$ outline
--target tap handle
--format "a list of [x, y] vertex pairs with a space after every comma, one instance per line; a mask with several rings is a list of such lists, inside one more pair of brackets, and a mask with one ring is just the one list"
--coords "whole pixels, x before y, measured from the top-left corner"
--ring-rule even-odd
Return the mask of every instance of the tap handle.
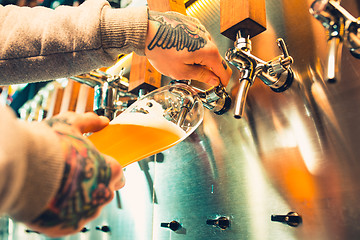
[[278, 45], [278, 46], [283, 53], [284, 58], [286, 58], [290, 56], [287, 49], [286, 45], [283, 39], [281, 38], [277, 39], [276, 41]]
[[284, 41], [282, 38], [278, 38], [276, 42], [277, 42], [278, 46], [282, 52], [283, 53], [283, 57], [280, 62], [283, 67], [286, 68], [293, 63], [293, 59], [289, 54], [288, 50]]
[[288, 71], [290, 67], [289, 67], [293, 62], [293, 58], [290, 56], [285, 43], [283, 39], [279, 38], [278, 40], [277, 38], [277, 44], [278, 46], [282, 52], [282, 56], [279, 56], [265, 64], [269, 67], [268, 71], [270, 75], [274, 77], [278, 75], [284, 73], [282, 72]]

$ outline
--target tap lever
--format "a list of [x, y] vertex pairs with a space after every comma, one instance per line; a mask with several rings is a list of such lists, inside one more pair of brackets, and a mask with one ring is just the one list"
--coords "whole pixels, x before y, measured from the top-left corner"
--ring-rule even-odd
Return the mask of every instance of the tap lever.
[[285, 43], [283, 39], [280, 38], [276, 40], [278, 47], [279, 47], [283, 54], [280, 56], [268, 62], [267, 64], [269, 67], [269, 69], [268, 70], [270, 75], [275, 77], [276, 76], [288, 70], [290, 65], [293, 63], [293, 58], [290, 56]]
[[283, 55], [284, 59], [288, 57], [290, 57], [290, 56], [287, 49], [286, 45], [283, 39], [280, 38], [276, 40], [277, 43], [280, 49], [283, 53]]
[[278, 38], [276, 41], [280, 49], [283, 53], [283, 57], [281, 61], [281, 65], [286, 68], [290, 65], [293, 64], [294, 60], [293, 59], [289, 54], [288, 50], [284, 41], [282, 38]]

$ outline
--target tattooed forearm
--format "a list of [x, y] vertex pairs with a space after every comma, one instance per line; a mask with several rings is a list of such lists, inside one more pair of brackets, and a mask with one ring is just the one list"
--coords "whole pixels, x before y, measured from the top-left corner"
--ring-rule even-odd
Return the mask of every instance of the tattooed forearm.
[[157, 21], [159, 23], [159, 27], [154, 37], [148, 46], [148, 49], [151, 50], [156, 47], [160, 47], [163, 49], [169, 49], [174, 48], [178, 51], [184, 50], [185, 48], [190, 52], [198, 50], [204, 47], [207, 43], [206, 39], [202, 37], [199, 33], [205, 31], [197, 27], [191, 30], [188, 24], [184, 24], [181, 18], [171, 16], [172, 20], [168, 20], [168, 14], [164, 13], [158, 13], [155, 15], [149, 15], [149, 20], [153, 21]]
[[67, 134], [62, 133], [58, 133], [61, 138], [67, 139], [62, 142], [64, 149], [67, 149], [65, 167], [62, 181], [58, 192], [48, 207], [33, 223], [45, 227], [51, 227], [58, 226], [62, 228], [68, 228], [77, 229], [79, 226], [79, 222], [83, 219], [89, 218], [94, 215], [98, 207], [111, 199], [113, 194], [108, 186], [111, 178], [111, 168], [100, 153], [99, 153], [82, 138]]

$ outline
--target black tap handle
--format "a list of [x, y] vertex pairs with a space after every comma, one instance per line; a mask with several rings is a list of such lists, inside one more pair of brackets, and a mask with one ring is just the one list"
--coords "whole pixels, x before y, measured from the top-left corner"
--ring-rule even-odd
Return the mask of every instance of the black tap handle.
[[99, 227], [98, 225], [95, 229], [103, 232], [111, 232], [111, 230], [109, 226], [104, 225], [104, 226]]
[[221, 228], [223, 230], [224, 230], [230, 226], [230, 220], [226, 217], [219, 217], [219, 218], [212, 220], [214, 219], [208, 219], [206, 222], [206, 224], [215, 226]]
[[271, 221], [275, 221], [284, 223], [289, 225], [290, 226], [295, 227], [299, 226], [302, 222], [302, 217], [298, 214], [294, 212], [290, 212], [286, 215], [271, 215]]
[[181, 224], [179, 222], [175, 221], [171, 221], [170, 223], [161, 223], [161, 227], [168, 228], [172, 230], [172, 231], [176, 231], [180, 229], [181, 229]]

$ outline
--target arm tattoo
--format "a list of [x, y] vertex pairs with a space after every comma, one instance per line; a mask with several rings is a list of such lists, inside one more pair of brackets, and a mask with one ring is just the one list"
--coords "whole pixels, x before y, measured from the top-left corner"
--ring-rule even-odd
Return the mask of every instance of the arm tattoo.
[[169, 18], [170, 15], [165, 13], [154, 13], [149, 16], [149, 20], [155, 21], [159, 23], [159, 27], [154, 37], [148, 46], [148, 49], [151, 50], [156, 47], [160, 47], [163, 49], [167, 49], [176, 48], [177, 51], [180, 51], [186, 48], [189, 52], [193, 52], [202, 48], [207, 44], [207, 40], [200, 35], [199, 31], [205, 32], [199, 26], [193, 28], [195, 29], [191, 29], [189, 25], [196, 25], [194, 24], [185, 24], [183, 20], [179, 17], [173, 15]]
[[45, 227], [50, 227], [59, 226], [63, 228], [70, 228], [77, 229], [81, 220], [93, 216], [96, 212], [99, 206], [112, 199], [112, 192], [108, 186], [111, 178], [111, 169], [109, 165], [105, 160], [101, 154], [82, 138], [75, 136], [57, 132], [61, 138], [66, 138], [67, 141], [61, 141], [64, 145], [64, 149], [68, 149], [63, 177], [59, 190], [46, 210], [37, 218], [32, 222]]
[[50, 119], [45, 121], [45, 123], [47, 123], [50, 127], [54, 127], [53, 126], [60, 123], [61, 124], [69, 125], [70, 127], [71, 123], [67, 121], [69, 120], [65, 118], [56, 117], [54, 117]]

